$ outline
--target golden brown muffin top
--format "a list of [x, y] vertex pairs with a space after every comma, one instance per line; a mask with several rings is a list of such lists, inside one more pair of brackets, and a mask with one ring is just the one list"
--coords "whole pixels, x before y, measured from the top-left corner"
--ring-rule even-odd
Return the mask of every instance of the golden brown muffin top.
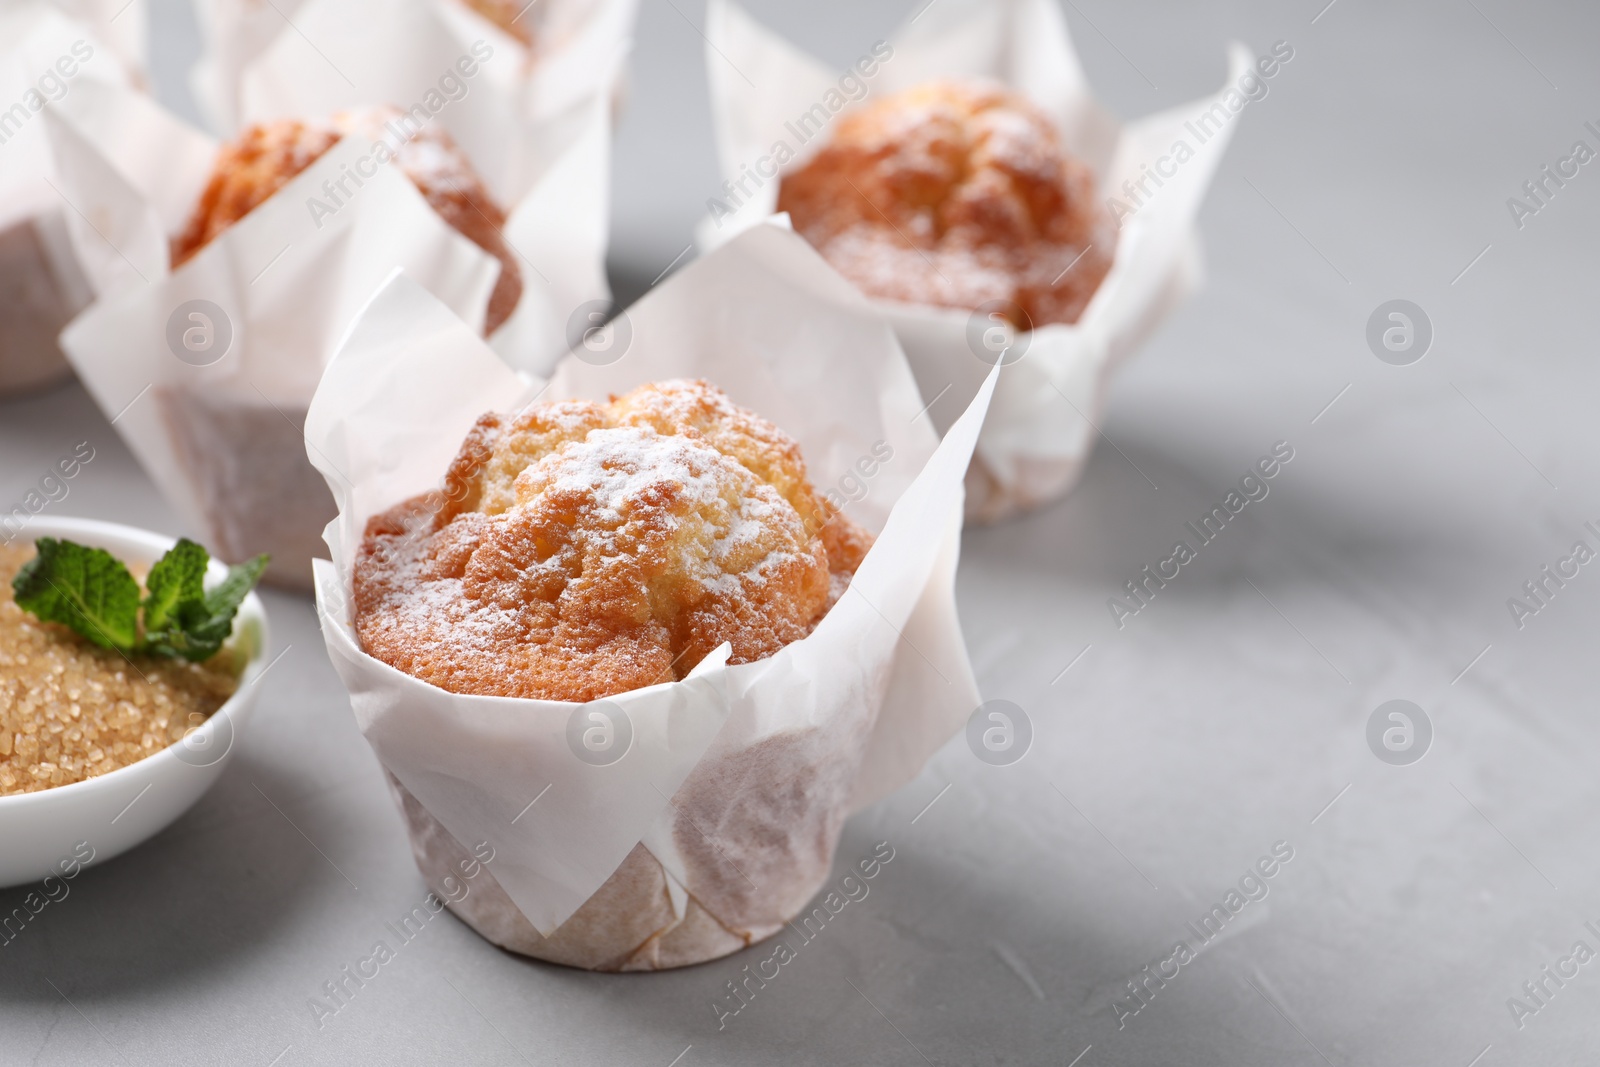
[[[485, 334], [492, 333], [512, 314], [523, 290], [520, 269], [502, 234], [506, 219], [468, 159], [445, 130], [433, 123], [421, 124], [395, 107], [381, 106], [338, 113], [327, 119], [283, 119], [252, 125], [221, 148], [210, 179], [185, 229], [172, 243], [173, 268], [183, 264], [218, 235], [253, 210], [350, 134], [386, 144], [396, 163], [446, 223], [499, 260], [502, 268], [486, 314]], [[343, 195], [359, 194], [352, 180]]]
[[444, 492], [413, 499], [371, 519], [354, 571], [355, 629], [365, 651], [397, 668], [452, 692], [575, 701], [590, 700], [684, 677], [719, 644], [732, 643], [732, 664], [758, 660], [807, 635], [843, 591], [871, 543], [871, 536], [824, 501], [810, 483], [796, 442], [704, 381], [674, 380], [646, 385], [603, 405], [580, 400], [540, 404], [518, 415], [485, 414], [471, 431], [446, 476]]
[[1094, 175], [1086, 165], [1067, 154], [1051, 121], [1031, 103], [991, 82], [936, 80], [870, 103], [839, 118], [829, 144], [781, 182], [777, 210], [789, 212], [795, 226], [832, 264], [869, 294], [887, 300], [965, 308], [1002, 300], [1007, 318], [1020, 326], [1075, 321], [1110, 268], [1117, 231], [1108, 211], [1097, 201]]

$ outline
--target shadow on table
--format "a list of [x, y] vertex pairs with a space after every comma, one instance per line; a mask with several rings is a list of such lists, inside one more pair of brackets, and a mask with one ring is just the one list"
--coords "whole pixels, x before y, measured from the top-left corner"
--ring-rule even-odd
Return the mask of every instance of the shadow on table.
[[[1117, 428], [1117, 449], [1100, 440], [1079, 484], [1067, 497], [1016, 519], [988, 527], [967, 527], [963, 552], [985, 557], [987, 570], [1024, 574], [1094, 589], [1095, 629], [1111, 626], [1103, 602], [1108, 595], [1125, 596], [1125, 583], [1169, 559], [1179, 539], [1195, 550], [1194, 560], [1182, 565], [1180, 577], [1158, 591], [1158, 599], [1202, 600], [1250, 591], [1245, 575], [1264, 588], [1289, 572], [1353, 596], [1352, 584], [1377, 588], [1423, 612], [1439, 612], [1438, 598], [1480, 585], [1490, 570], [1508, 564], [1503, 532], [1490, 524], [1467, 524], [1415, 489], [1415, 472], [1368, 472], [1371, 456], [1353, 455], [1336, 442], [1300, 442], [1294, 455], [1265, 486], [1263, 498], [1245, 503], [1236, 515], [1201, 529], [1202, 520], [1222, 507], [1257, 460], [1269, 452], [1273, 443], [1264, 439], [1256, 452], [1239, 452], [1231, 465], [1185, 451], [1173, 441], [1141, 438], [1137, 429]], [[1484, 603], [1501, 603], [1491, 592]]]
[[[1093, 983], [1126, 967], [1126, 948], [1101, 921], [1101, 909], [1073, 899], [1073, 886], [1042, 887], [963, 868], [940, 854], [936, 835], [895, 833], [895, 859], [883, 867], [867, 894], [803, 937], [793, 927], [724, 959], [666, 972], [602, 976], [503, 954], [513, 982], [516, 965], [536, 969], [540, 987], [559, 986], [579, 997], [610, 1000], [628, 1016], [630, 1030], [660, 1036], [666, 1061], [690, 1043], [719, 1062], [785, 1062], [785, 1051], [817, 1063], [918, 1062], [905, 1037], [935, 1062], [949, 1062], [975, 1047], [1064, 1047], [1090, 1025]], [[870, 815], [852, 821], [838, 852], [828, 889], [835, 889], [858, 857], [871, 854], [876, 832]], [[772, 962], [782, 943], [792, 952], [784, 963]], [[736, 999], [729, 982], [741, 984], [744, 1000]], [[907, 1033], [898, 1037], [885, 1018]]]
[[[0, 999], [58, 1001], [63, 993], [75, 1002], [125, 996], [131, 991], [164, 985], [189, 986], [205, 981], [206, 974], [248, 965], [243, 959], [266, 949], [291, 913], [306, 908], [318, 882], [327, 884], [322, 862], [263, 797], [263, 792], [286, 804], [306, 785], [242, 754], [197, 805], [166, 830], [137, 848], [88, 868], [66, 884], [68, 894], [42, 906], [0, 950]], [[0, 889], [0, 916], [27, 909], [24, 903], [40, 886]], [[316, 834], [320, 814], [300, 816], [309, 833]], [[268, 842], [290, 837], [295, 841], [278, 850]]]

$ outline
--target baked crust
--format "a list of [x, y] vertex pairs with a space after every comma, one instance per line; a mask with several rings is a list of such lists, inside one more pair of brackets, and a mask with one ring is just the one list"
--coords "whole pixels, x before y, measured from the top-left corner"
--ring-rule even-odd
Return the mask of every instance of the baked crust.
[[444, 491], [412, 499], [371, 519], [354, 570], [355, 630], [365, 652], [451, 692], [584, 702], [685, 676], [710, 652], [728, 641], [733, 664], [758, 660], [807, 635], [842, 592], [870, 546], [872, 537], [814, 492], [797, 444], [773, 424], [741, 408], [705, 381], [675, 380], [647, 385], [604, 405], [583, 401], [546, 402], [517, 415], [488, 414], [478, 420], [447, 473]]
[[936, 80], [868, 104], [839, 118], [831, 140], [808, 163], [782, 179], [777, 208], [789, 213], [796, 229], [840, 271], [870, 295], [887, 300], [971, 309], [999, 300], [1006, 318], [1019, 327], [1075, 322], [1111, 267], [1117, 229], [1107, 209], [1097, 201], [1094, 175], [1086, 165], [1067, 154], [1051, 121], [1029, 102], [991, 82]]
[[176, 269], [218, 235], [260, 205], [349, 134], [385, 144], [397, 164], [435, 211], [451, 226], [501, 262], [501, 271], [486, 314], [485, 334], [493, 333], [514, 311], [522, 292], [521, 270], [502, 235], [506, 218], [463, 152], [443, 129], [433, 124], [421, 125], [395, 107], [381, 106], [338, 113], [328, 119], [284, 119], [253, 125], [222, 147], [208, 183], [186, 227], [173, 242], [171, 259]]

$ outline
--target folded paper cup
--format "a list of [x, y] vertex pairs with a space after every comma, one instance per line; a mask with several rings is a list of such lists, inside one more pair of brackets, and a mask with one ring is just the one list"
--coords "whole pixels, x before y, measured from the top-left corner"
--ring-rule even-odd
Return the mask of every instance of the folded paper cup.
[[[91, 29], [97, 39], [104, 42], [112, 51], [134, 85], [146, 88], [148, 62], [147, 43], [149, 32], [146, 0], [42, 0], [43, 4], [54, 8], [69, 18]], [[18, 6], [28, 6], [30, 0], [23, 0]], [[36, 5], [41, 0], [31, 0]]]
[[195, 0], [204, 50], [190, 77], [195, 97], [213, 128], [229, 133], [250, 121], [273, 114], [271, 108], [296, 95], [301, 101], [352, 92], [353, 87], [405, 85], [419, 75], [436, 79], [437, 58], [454, 59], [451, 47], [481, 39], [496, 52], [494, 80], [526, 120], [544, 121], [595, 95], [612, 95], [617, 63], [629, 48], [638, 0], [549, 0], [511, 7], [509, 25], [486, 18], [464, 0], [282, 0], [268, 6], [257, 0]]
[[206, 48], [193, 76], [196, 97], [217, 130], [231, 134], [252, 122], [321, 114], [385, 103], [438, 125], [459, 144], [508, 216], [503, 236], [516, 252], [527, 289], [514, 317], [490, 339], [497, 352], [520, 368], [542, 376], [567, 348], [567, 318], [581, 304], [610, 301], [604, 266], [608, 226], [610, 104], [629, 50], [637, 0], [544, 0], [523, 10], [510, 29], [533, 33], [533, 47], [458, 0], [304, 0], [263, 5], [258, 0], [199, 0], [197, 7]]
[[[348, 687], [357, 721], [392, 780], [422, 873], [442, 899], [488, 940], [514, 951], [568, 965], [608, 971], [661, 969], [715, 959], [777, 932], [823, 885], [844, 818], [908, 781], [969, 716], [979, 700], [953, 605], [965, 468], [993, 388], [992, 376], [939, 443], [893, 333], [873, 310], [796, 235], [773, 224], [758, 226], [673, 277], [601, 331], [600, 342], [566, 358], [547, 383], [516, 376], [421, 286], [400, 275], [372, 302], [323, 379], [306, 422], [306, 446], [340, 504], [327, 535], [333, 561], [316, 563], [319, 612], [332, 661]], [[864, 485], [846, 510], [878, 536], [847, 591], [811, 634], [761, 661], [729, 666], [725, 644], [684, 678], [586, 704], [451, 694], [363, 654], [352, 629], [349, 604], [353, 564], [369, 517], [442, 484], [440, 478], [480, 413], [517, 409], [535, 399], [608, 398], [641, 384], [676, 377], [704, 377], [797, 438], [817, 489]], [[457, 871], [489, 852], [495, 857], [464, 896]]]
[[55, 176], [42, 111], [75, 92], [83, 82], [96, 80], [122, 84], [140, 76], [131, 52], [125, 59], [107, 40], [123, 41], [125, 27], [142, 27], [143, 6], [136, 2], [123, 12], [89, 0], [53, 4], [38, 0], [7, 5], [0, 13], [0, 203], [0, 353], [0, 396], [52, 385], [70, 375], [70, 368], [56, 341], [59, 331], [92, 297], [69, 243], [63, 213], [66, 209], [53, 186]]
[[59, 211], [24, 219], [0, 230], [0, 306], [6, 310], [0, 318], [0, 396], [16, 394], [52, 385], [71, 375], [70, 367], [56, 342], [59, 331], [86, 302], [86, 286], [72, 258]]
[[[100, 298], [62, 333], [61, 342], [78, 373], [168, 500], [221, 557], [233, 562], [264, 551], [274, 557], [269, 579], [309, 589], [312, 557], [323, 551], [319, 535], [335, 510], [322, 478], [306, 461], [303, 431], [306, 410], [324, 368], [357, 314], [394, 269], [402, 268], [474, 328], [481, 328], [501, 265], [446, 223], [396, 168], [373, 164], [373, 145], [349, 136], [174, 271], [170, 267], [170, 237], [182, 229], [212, 171], [217, 143], [133, 92], [87, 86], [47, 115], [62, 194], [74, 207], [68, 222], [78, 259]], [[589, 260], [584, 245], [566, 246], [559, 211], [575, 182], [606, 155], [605, 111], [596, 105], [580, 140], [542, 176], [514, 208], [525, 243], [541, 247], [545, 272]], [[533, 362], [547, 364], [564, 345], [564, 325], [551, 310], [561, 298], [539, 281], [540, 268], [525, 260], [523, 298], [495, 341], [511, 336]], [[330, 212], [327, 185], [347, 182], [352, 171], [367, 176]]]
[[[803, 165], [827, 139], [832, 118], [867, 96], [891, 93], [937, 78], [982, 78], [998, 81], [1033, 102], [1056, 123], [1066, 149], [1092, 167], [1120, 225], [1113, 267], [1075, 325], [1049, 324], [1019, 335], [997, 317], [948, 308], [873, 301], [893, 324], [940, 431], [947, 429], [997, 361], [1015, 365], [999, 384], [968, 475], [967, 516], [979, 522], [996, 521], [1060, 497], [1073, 486], [1094, 443], [1110, 367], [1138, 345], [1197, 283], [1200, 269], [1194, 217], [1248, 97], [1237, 88], [1245, 77], [1264, 87], [1242, 45], [1230, 48], [1228, 83], [1216, 94], [1121, 127], [1094, 101], [1055, 0], [947, 0], [927, 7], [887, 41], [879, 42], [849, 70], [835, 70], [808, 56], [744, 14], [731, 0], [710, 0], [707, 19], [707, 65], [721, 164], [731, 182], [709, 198], [699, 237], [702, 248], [713, 247], [773, 212], [782, 174]], [[740, 72], [761, 71], [759, 92]], [[1151, 184], [1148, 172], [1163, 163], [1161, 184]], [[1144, 183], [1144, 192], [1125, 193], [1123, 182]]]

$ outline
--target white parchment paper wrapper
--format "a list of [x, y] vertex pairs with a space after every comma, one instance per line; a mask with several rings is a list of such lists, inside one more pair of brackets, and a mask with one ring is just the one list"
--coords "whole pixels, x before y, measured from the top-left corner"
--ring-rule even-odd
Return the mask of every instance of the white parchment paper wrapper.
[[[90, 28], [96, 38], [110, 47], [133, 83], [142, 87], [147, 85], [148, 56], [147, 51], [148, 17], [147, 0], [74, 0], [41, 0], [45, 5]], [[32, 6], [40, 0], [13, 0], [12, 7]]]
[[[1096, 171], [1102, 195], [1126, 199], [1121, 183], [1138, 179], [1182, 138], [1194, 152], [1120, 228], [1114, 265], [1076, 325], [1050, 324], [1033, 331], [997, 390], [968, 475], [967, 515], [975, 521], [995, 521], [1059, 497], [1071, 488], [1092, 448], [1111, 365], [1134, 349], [1198, 282], [1200, 270], [1194, 217], [1239, 117], [1233, 112], [1203, 144], [1183, 126], [1220, 102], [1252, 62], [1241, 45], [1230, 48], [1228, 82], [1212, 96], [1120, 126], [1093, 100], [1056, 0], [940, 0], [889, 39], [893, 53], [866, 82], [874, 97], [938, 78], [979, 77], [997, 80], [1029, 99], [1056, 122], [1067, 148]], [[756, 22], [729, 0], [709, 0], [707, 66], [722, 169], [736, 179], [782, 141], [799, 154], [784, 169], [800, 167], [829, 137], [828, 130], [802, 144], [787, 126], [838, 89], [841, 72], [807, 55]], [[927, 401], [940, 428], [945, 429], [974, 393], [996, 355], [982, 343], [983, 329], [966, 311], [877, 301], [896, 329]], [[762, 185], [727, 218], [705, 220], [699, 232], [701, 247], [713, 246], [774, 211], [780, 182], [774, 178]], [[738, 71], [760, 71], [758, 91]]]
[[[327, 534], [334, 561], [315, 565], [323, 631], [363, 732], [390, 774], [424, 873], [435, 887], [482, 841], [496, 850], [489, 881], [453, 907], [486, 938], [518, 952], [594, 970], [654, 969], [714, 959], [774, 932], [819, 890], [845, 816], [907, 782], [968, 717], [979, 700], [954, 609], [953, 582], [961, 526], [962, 478], [994, 385], [988, 381], [939, 444], [892, 332], [875, 312], [797, 236], [778, 225], [756, 227], [668, 280], [626, 313], [632, 342], [622, 359], [603, 367], [567, 358], [547, 385], [531, 384], [494, 359], [472, 333], [408, 278], [399, 277], [372, 302], [324, 378], [306, 423], [307, 448], [339, 499], [340, 513]], [[879, 536], [845, 595], [810, 636], [759, 662], [727, 667], [725, 645], [682, 680], [622, 694], [593, 705], [452, 695], [364, 655], [354, 638], [347, 601], [353, 561], [369, 516], [433, 488], [481, 412], [518, 409], [533, 398], [605, 398], [646, 382], [680, 376], [705, 377], [800, 441], [814, 483], [825, 488], [884, 443], [893, 451], [851, 513]], [[615, 764], [593, 767], [568, 748], [568, 721], [597, 705], [631, 723], [632, 745]]]
[[370, 151], [371, 146], [349, 137], [174, 272], [170, 270], [168, 237], [182, 226], [210, 172], [217, 145], [137, 93], [86, 84], [48, 114], [63, 195], [73, 204], [73, 240], [87, 275], [101, 296], [61, 334], [61, 342], [80, 377], [172, 505], [214, 553], [233, 562], [262, 551], [273, 554], [272, 579], [308, 587], [320, 529], [334, 513], [332, 497], [305, 458], [302, 430], [305, 411], [326, 363], [359, 310], [399, 264], [475, 328], [481, 326], [500, 263], [445, 223], [398, 170], [383, 166], [338, 213], [314, 222], [304, 203], [329, 179]]
[[[515, 315], [490, 341], [514, 365], [542, 375], [567, 348], [566, 325], [576, 308], [588, 301], [610, 300], [604, 267], [609, 215], [609, 129], [611, 102], [630, 47], [636, 0], [540, 0], [523, 18], [543, 21], [539, 47], [533, 51], [455, 0], [197, 0], [207, 49], [193, 76], [196, 97], [216, 129], [230, 136], [249, 123], [382, 104], [431, 107], [433, 118], [461, 146], [509, 217], [504, 233], [521, 263], [526, 291]], [[477, 72], [466, 78], [457, 65], [465, 56]]]
[[116, 5], [91, 0], [21, 1], [0, 6], [0, 309], [0, 395], [39, 387], [66, 377], [71, 371], [55, 340], [60, 330], [92, 297], [77, 264], [65, 229], [64, 206], [52, 184], [55, 176], [43, 111], [91, 80], [121, 84], [141, 78], [143, 4], [138, 0], [119, 14]]

